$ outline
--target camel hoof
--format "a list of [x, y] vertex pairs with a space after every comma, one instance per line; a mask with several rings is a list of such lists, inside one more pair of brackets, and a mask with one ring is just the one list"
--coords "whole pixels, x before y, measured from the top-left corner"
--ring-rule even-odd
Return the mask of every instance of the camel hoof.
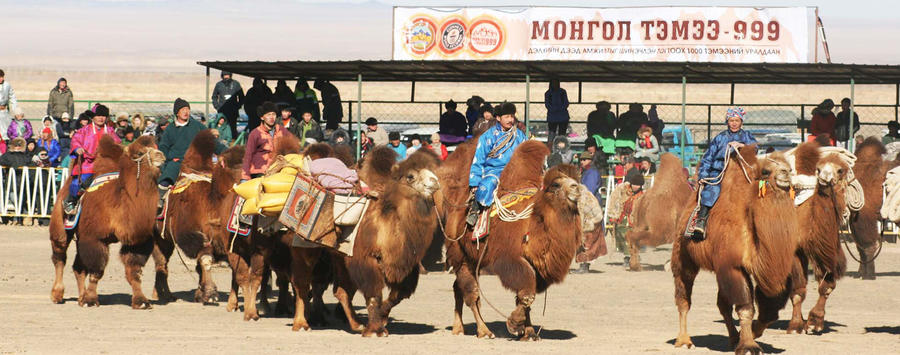
[[301, 330], [308, 331], [311, 329], [309, 325], [310, 324], [304, 323], [295, 322], [292, 327], [292, 331], [296, 331], [294, 332]]
[[238, 306], [237, 301], [235, 301], [229, 300], [225, 308], [226, 312], [234, 312], [238, 310]]
[[97, 295], [84, 295], [79, 301], [79, 305], [83, 307], [90, 307], [99, 306], [99, 302], [98, 297]]
[[464, 335], [464, 331], [462, 326], [454, 325], [452, 328], [452, 335]]
[[527, 327], [526, 329], [525, 327], [524, 335], [518, 340], [523, 341], [538, 341], [541, 339], [540, 338], [536, 333], [533, 328], [534, 327]]
[[388, 336], [388, 333], [386, 329], [382, 327], [383, 328], [377, 329], [369, 329], [367, 328], [362, 331], [362, 336], [365, 337], [371, 337], [374, 335], [378, 337], [384, 337]]
[[136, 310], [139, 309], [152, 309], [152, 306], [150, 302], [144, 297], [135, 297], [132, 301], [131, 307]]
[[63, 304], [64, 302], [64, 289], [62, 288], [54, 288], [51, 292], [51, 301], [56, 304]]
[[747, 354], [754, 355], [758, 355], [762, 354], [762, 349], [756, 342], [752, 341], [751, 342], [737, 346], [735, 349], [735, 355], [743, 355]]
[[817, 333], [815, 334], [821, 333], [824, 329], [824, 316], [816, 315], [810, 313], [806, 323], [805, 329], [808, 334]]
[[510, 316], [507, 320], [506, 324], [508, 332], [512, 335], [518, 337], [522, 337], [525, 333], [524, 320], [525, 322], [524, 310], [517, 308]]
[[787, 330], [787, 334], [801, 334], [805, 333], [805, 321], [801, 319], [799, 320], [791, 320], [788, 325]]
[[495, 337], [495, 335], [490, 331], [486, 329], [479, 329], [477, 333], [477, 337], [480, 338], [494, 339]]
[[689, 349], [693, 347], [694, 347], [694, 345], [689, 336], [685, 335], [679, 335], [676, 339], [674, 346], [678, 348], [685, 346]]
[[245, 312], [244, 319], [246, 321], [251, 321], [249, 320], [258, 321], [260, 317], [258, 313], [254, 311], [255, 312]]

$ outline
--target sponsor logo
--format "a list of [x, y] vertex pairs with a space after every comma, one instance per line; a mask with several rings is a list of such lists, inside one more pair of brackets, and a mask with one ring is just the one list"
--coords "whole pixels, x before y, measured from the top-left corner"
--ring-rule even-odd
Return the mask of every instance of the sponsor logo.
[[411, 20], [407, 28], [406, 35], [406, 40], [407, 48], [415, 55], [423, 56], [434, 47], [435, 43], [436, 25], [432, 19], [425, 17], [416, 17]]
[[458, 18], [451, 18], [443, 23], [440, 33], [441, 33], [441, 37], [439, 49], [446, 54], [452, 54], [457, 52], [465, 46], [466, 34], [466, 28], [464, 22]]
[[505, 37], [501, 26], [495, 21], [491, 19], [479, 19], [472, 23], [469, 29], [469, 48], [475, 53], [483, 55], [489, 55], [498, 51], [504, 43]]

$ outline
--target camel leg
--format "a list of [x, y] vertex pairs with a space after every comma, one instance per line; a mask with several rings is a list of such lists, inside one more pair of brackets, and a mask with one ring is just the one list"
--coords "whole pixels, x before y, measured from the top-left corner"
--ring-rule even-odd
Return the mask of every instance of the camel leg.
[[383, 302], [381, 307], [381, 311], [383, 319], [383, 326], [386, 326], [389, 319], [389, 315], [393, 307], [397, 306], [402, 300], [407, 299], [415, 292], [417, 286], [420, 273], [416, 270], [413, 270], [398, 284], [389, 285], [390, 291], [388, 299]]
[[629, 262], [629, 271], [642, 271], [642, 266], [640, 262], [640, 249], [637, 241], [640, 240], [639, 234], [643, 232], [634, 231], [633, 230], [627, 232], [625, 236], [626, 244], [628, 247], [630, 257]]
[[[248, 307], [248, 302], [250, 302], [250, 278], [249, 274], [250, 267], [246, 259], [237, 254], [229, 254], [229, 260], [233, 270], [233, 287], [239, 287], [244, 296], [245, 320], [250, 320], [250, 316], [247, 312]], [[232, 291], [235, 295], [234, 302], [234, 308], [230, 309], [226, 308], [227, 311], [233, 311], [237, 310], [237, 290]], [[255, 290], [253, 293], [255, 296]]]
[[814, 332], [817, 333], [821, 333], [825, 327], [824, 319], [825, 313], [825, 306], [828, 298], [836, 286], [836, 283], [833, 277], [833, 274], [829, 272], [820, 280], [818, 288], [819, 293], [819, 297], [816, 304], [810, 311], [806, 325], [806, 329], [808, 333]]
[[860, 278], [864, 280], [876, 280], [875, 269], [875, 264], [873, 259], [879, 246], [882, 241], [877, 239], [873, 244], [866, 246], [861, 245], [858, 241], [855, 243], [858, 253], [861, 263], [860, 261], [858, 272]]
[[356, 256], [348, 259], [348, 268], [353, 283], [359, 287], [366, 300], [368, 316], [368, 322], [362, 332], [363, 337], [370, 337], [375, 334], [379, 337], [389, 335], [383, 326], [385, 322], [382, 312], [382, 298], [383, 290], [385, 286], [384, 277], [380, 270], [378, 263], [373, 257], [363, 256]]
[[786, 290], [779, 295], [774, 297], [769, 297], [764, 294], [760, 288], [755, 288], [755, 299], [758, 306], [758, 320], [753, 322], [753, 330], [754, 338], [758, 338], [762, 335], [766, 328], [778, 319], [778, 313], [786, 304], [789, 297], [792, 293], [791, 289]]
[[108, 245], [101, 241], [90, 238], [80, 238], [77, 243], [76, 247], [78, 248], [81, 262], [84, 267], [84, 271], [87, 275], [87, 281], [83, 295], [79, 301], [79, 305], [84, 306], [99, 306], [97, 290], [97, 285], [99, 281], [103, 276], [109, 257], [109, 249]]
[[717, 305], [721, 315], [723, 318], [725, 326], [729, 336], [729, 342], [731, 347], [735, 347], [737, 345], [739, 338], [739, 334], [734, 324], [733, 311], [733, 305], [729, 301], [727, 297], [720, 289], [717, 295]]
[[267, 263], [263, 266], [263, 270], [261, 276], [260, 285], [258, 293], [257, 298], [259, 302], [259, 307], [262, 311], [263, 315], [268, 315], [270, 312], [270, 305], [268, 299], [271, 293], [272, 288], [270, 282], [272, 271], [271, 267]]
[[232, 270], [231, 275], [232, 275], [230, 291], [226, 307], [226, 312], [235, 312], [238, 308], [238, 290], [239, 286], [237, 280], [237, 275], [235, 270], [236, 266], [231, 266], [231, 262], [232, 258], [239, 258], [233, 254], [229, 254], [228, 256], [230, 267]]
[[153, 241], [151, 237], [143, 243], [132, 245], [122, 245], [120, 252], [120, 257], [125, 267], [125, 273], [126, 279], [131, 286], [133, 294], [131, 307], [134, 309], [149, 309], [153, 307], [143, 293], [141, 279], [143, 266], [145, 265], [153, 251]]
[[699, 269], [688, 259], [686, 253], [678, 254], [676, 245], [671, 264], [675, 286], [675, 301], [679, 314], [679, 332], [675, 340], [675, 347], [687, 346], [689, 348], [694, 346], [687, 331], [687, 315], [690, 309], [693, 285]]
[[792, 316], [787, 329], [788, 334], [794, 333], [799, 334], [804, 333], [806, 323], [803, 318], [802, 305], [806, 297], [807, 275], [808, 259], [802, 253], [798, 253], [798, 256], [793, 264], [792, 272], [790, 276], [792, 286], [789, 297], [792, 304]]
[[368, 322], [365, 328], [362, 332], [362, 337], [370, 337], [373, 335], [377, 335], [378, 337], [387, 336], [388, 334], [383, 325], [385, 322], [381, 314], [382, 300], [381, 294], [372, 296], [366, 295], [367, 303], [367, 309], [369, 316]]
[[[51, 238], [51, 247], [52, 251], [51, 260], [55, 269], [55, 276], [51, 292], [51, 301], [55, 303], [63, 303], [64, 291], [63, 275], [67, 258], [67, 250], [73, 238], [63, 230], [62, 233], [54, 233]], [[59, 229], [63, 229], [60, 225]], [[52, 230], [56, 228], [51, 228]]]
[[461, 315], [462, 303], [464, 302], [471, 310], [475, 319], [477, 330], [477, 338], [485, 337], [490, 338], [494, 338], [495, 336], [486, 325], [480, 312], [480, 296], [477, 282], [474, 275], [468, 265], [463, 263], [456, 271], [457, 278], [454, 284], [454, 291], [457, 302], [455, 313], [455, 318], [453, 330], [453, 334], [463, 334], [463, 325]]
[[211, 270], [213, 262], [213, 257], [210, 250], [208, 253], [201, 253], [198, 259], [196, 267], [199, 277], [199, 282], [197, 291], [195, 293], [194, 301], [200, 303], [205, 303], [214, 304], [218, 302], [218, 294], [217, 287], [212, 278]]
[[308, 320], [311, 325], [316, 326], [326, 326], [328, 323], [326, 319], [329, 312], [325, 305], [323, 297], [333, 279], [332, 264], [331, 258], [325, 253], [320, 252], [314, 257], [315, 262], [312, 268], [312, 272], [310, 300], [310, 310]]
[[[738, 315], [740, 326], [740, 330], [738, 335], [738, 339], [731, 338], [732, 345], [735, 347], [735, 354], [751, 354], [756, 355], [761, 353], [761, 349], [754, 339], [752, 328], [754, 313], [753, 297], [751, 287], [752, 284], [749, 275], [739, 268], [729, 266], [725, 266], [716, 271], [717, 282], [720, 293], [721, 302], [728, 304], [733, 304]], [[730, 319], [732, 323], [725, 325], [733, 327], [733, 320], [729, 312], [725, 320], [727, 323]], [[720, 303], [719, 309], [723, 308]], [[737, 340], [736, 344], [732, 343]]]
[[157, 236], [152, 254], [155, 266], [155, 281], [153, 293], [153, 297], [161, 304], [165, 304], [175, 300], [168, 285], [168, 263], [174, 251], [174, 243], [170, 241]]
[[536, 292], [536, 276], [534, 271], [530, 264], [522, 257], [501, 257], [494, 261], [493, 266], [493, 270], [503, 270], [497, 274], [504, 288], [512, 290], [517, 290], [516, 295], [516, 309], [511, 313], [506, 322], [509, 333], [523, 340], [529, 340], [522, 337], [526, 335], [526, 328], [525, 324], [526, 316], [526, 310], [534, 300]]
[[[293, 331], [306, 330], [311, 330], [306, 318], [306, 309], [308, 305], [308, 299], [312, 278], [312, 268], [308, 267], [304, 263], [299, 260], [295, 259], [291, 267], [291, 282], [294, 288], [295, 308], [292, 329]], [[292, 254], [297, 255], [298, 251]], [[288, 287], [282, 287], [285, 289]]]
[[75, 260], [73, 262], [73, 273], [75, 277], [76, 281], [76, 285], [78, 290], [78, 301], [79, 305], [83, 305], [82, 302], [85, 292], [86, 277], [87, 273], [86, 268], [82, 260], [81, 255], [77, 250], [76, 252]]
[[365, 326], [362, 324], [352, 306], [352, 300], [357, 290], [350, 277], [348, 271], [344, 262], [343, 257], [333, 257], [332, 262], [334, 273], [334, 282], [333, 295], [339, 302], [344, 312], [343, 313], [349, 325], [351, 331], [356, 332], [362, 332]]
[[257, 300], [256, 297], [261, 285], [263, 273], [269, 269], [265, 265], [265, 257], [260, 253], [253, 253], [250, 258], [248, 278], [248, 283], [249, 288], [244, 292], [244, 320], [259, 320], [259, 315], [256, 304]]

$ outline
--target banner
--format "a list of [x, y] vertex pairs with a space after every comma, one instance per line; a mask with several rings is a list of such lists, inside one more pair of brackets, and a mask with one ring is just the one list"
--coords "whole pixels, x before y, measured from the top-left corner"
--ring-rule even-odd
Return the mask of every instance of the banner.
[[816, 26], [816, 7], [755, 8], [743, 7], [652, 7], [630, 8], [580, 8], [538, 7], [521, 9], [505, 8], [425, 8], [395, 7], [393, 17], [393, 60], [565, 60], [636, 61], [778, 63], [809, 63], [814, 61]]

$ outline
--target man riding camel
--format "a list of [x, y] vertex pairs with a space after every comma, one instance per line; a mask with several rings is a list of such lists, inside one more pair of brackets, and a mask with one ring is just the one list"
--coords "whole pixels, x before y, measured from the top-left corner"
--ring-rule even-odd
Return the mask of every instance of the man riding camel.
[[92, 113], [91, 123], [76, 131], [72, 137], [70, 154], [74, 163], [72, 169], [72, 179], [69, 188], [69, 195], [64, 204], [64, 212], [70, 215], [75, 213], [78, 200], [85, 189], [91, 185], [94, 176], [93, 165], [100, 139], [103, 135], [107, 135], [117, 143], [122, 143], [112, 126], [108, 124], [109, 108], [99, 103], [94, 109]]
[[727, 109], [726, 117], [727, 129], [720, 133], [710, 141], [708, 149], [703, 156], [700, 162], [698, 175], [701, 180], [702, 188], [700, 199], [700, 207], [697, 213], [695, 226], [692, 237], [697, 240], [704, 240], [709, 212], [718, 199], [721, 189], [721, 185], [704, 182], [704, 178], [711, 182], [724, 170], [726, 154], [747, 144], [755, 144], [756, 140], [750, 133], [742, 129], [743, 122], [746, 114], [745, 110], [740, 107]]
[[494, 192], [498, 186], [500, 173], [510, 160], [516, 147], [527, 139], [525, 133], [516, 127], [516, 108], [514, 104], [506, 102], [501, 105], [497, 122], [479, 137], [473, 162], [470, 169], [469, 186], [474, 195], [467, 218], [467, 223], [474, 226], [481, 211], [492, 205], [494, 198]]

